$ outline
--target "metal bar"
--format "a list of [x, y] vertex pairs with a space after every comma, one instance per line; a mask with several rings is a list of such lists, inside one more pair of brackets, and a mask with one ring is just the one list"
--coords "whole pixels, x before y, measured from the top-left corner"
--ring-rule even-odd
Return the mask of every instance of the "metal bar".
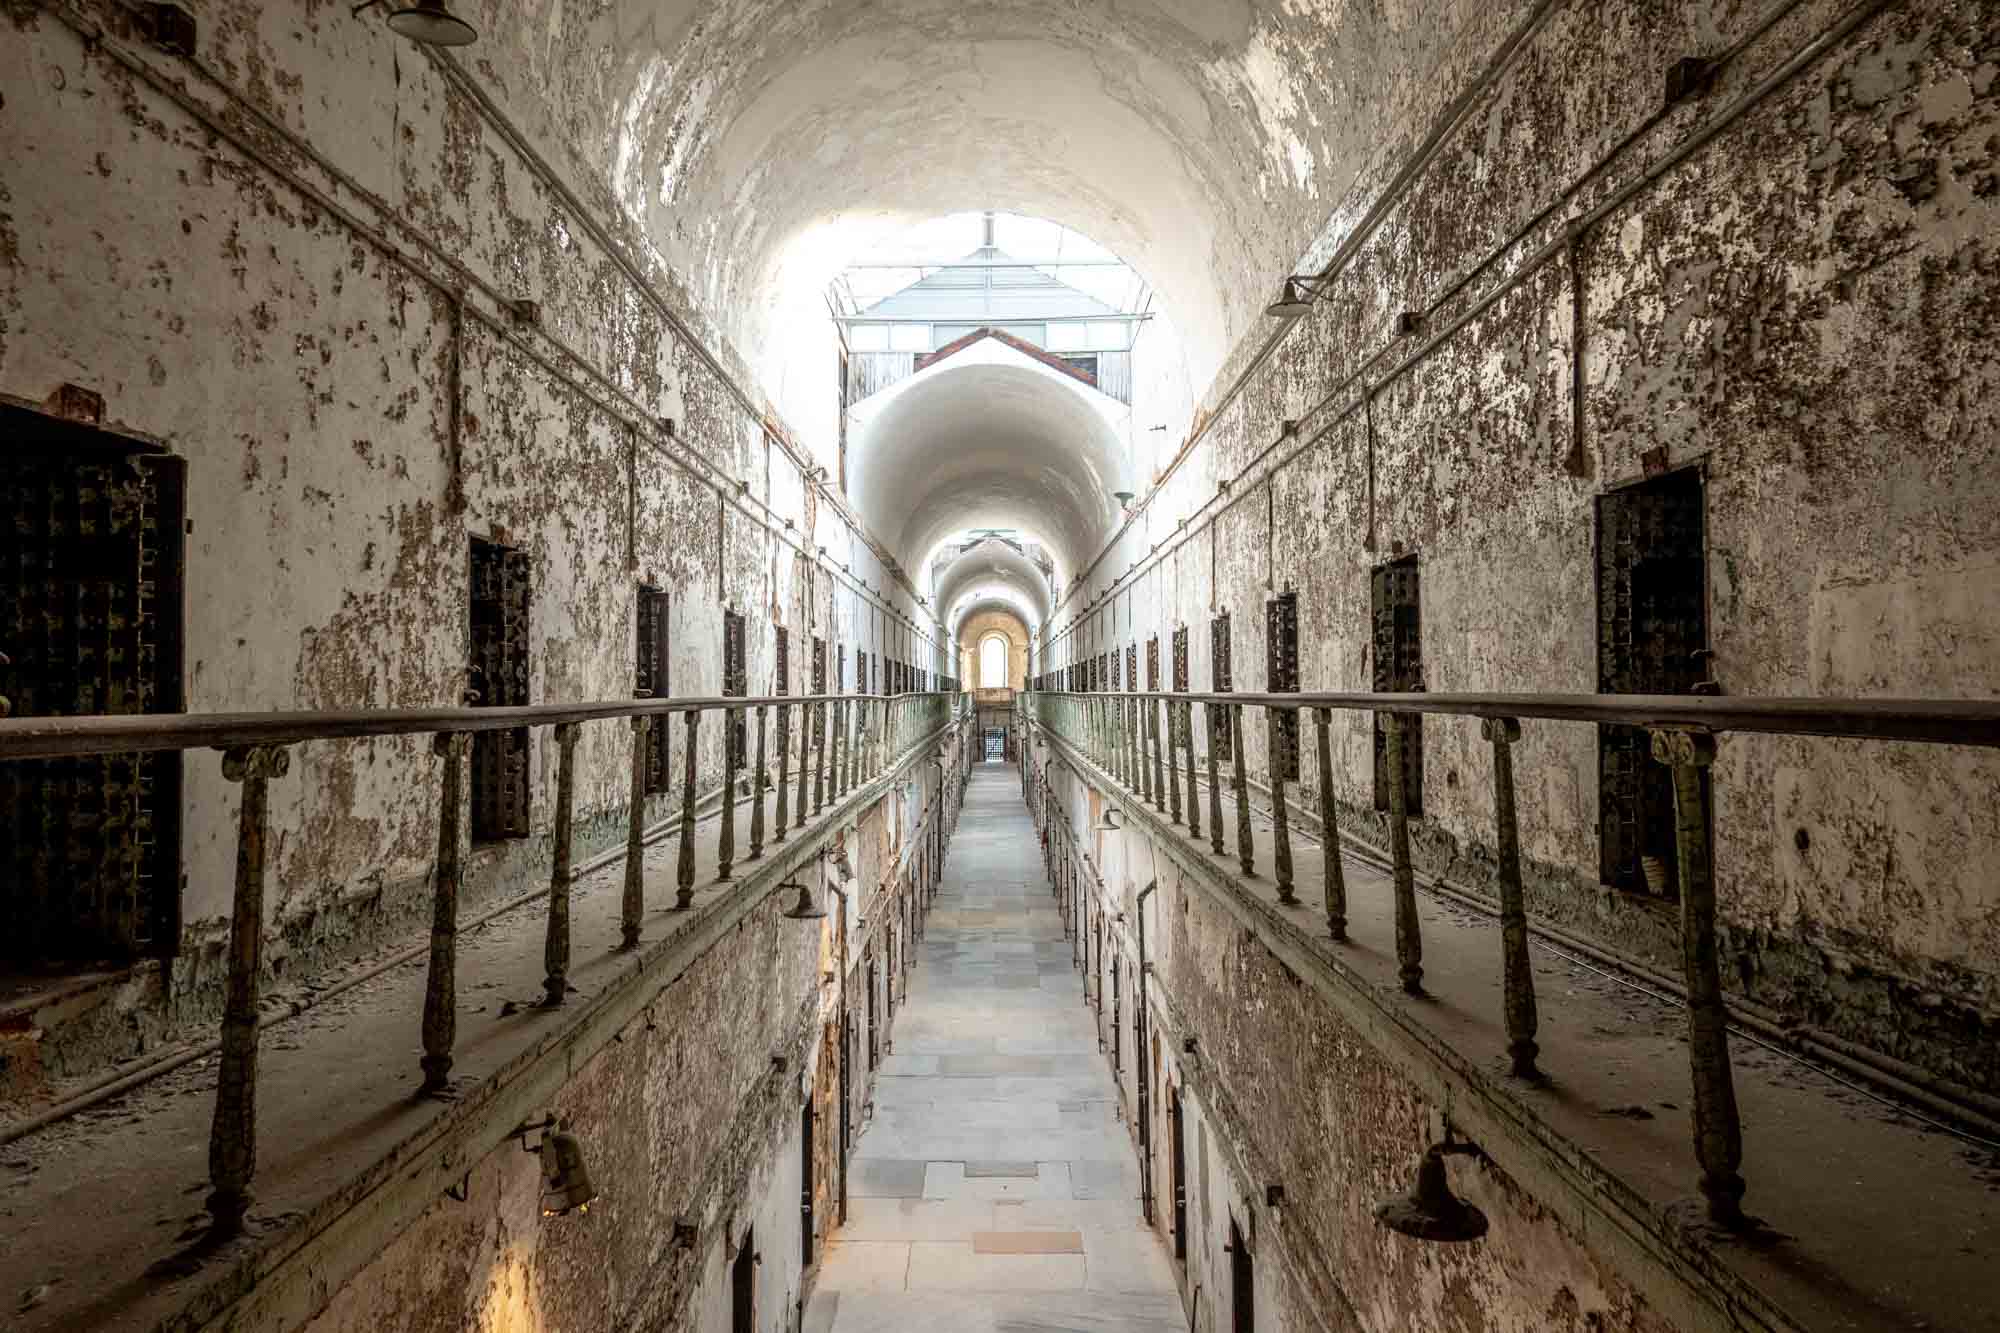
[[1162, 754], [1161, 718], [1153, 702], [1157, 695], [1150, 694], [1145, 697], [1145, 706], [1150, 737], [1152, 802], [1157, 810], [1166, 811], [1165, 777]]
[[421, 1035], [425, 1053], [419, 1063], [424, 1074], [420, 1093], [433, 1096], [446, 1090], [455, 1039], [455, 979], [457, 907], [462, 877], [461, 834], [462, 772], [471, 737], [463, 733], [442, 733], [434, 738], [433, 749], [443, 760], [438, 848], [434, 880], [434, 907]]
[[1255, 876], [1253, 835], [1249, 789], [1245, 771], [1245, 743], [1242, 726], [1242, 703], [1230, 703], [1228, 710], [1232, 734], [1233, 772], [1239, 864], [1244, 875]]
[[1404, 717], [1392, 714], [1384, 718], [1389, 779], [1390, 837], [1392, 855], [1396, 945], [1401, 983], [1407, 994], [1422, 995], [1421, 941], [1410, 852], [1404, 758]]
[[1228, 724], [1227, 712], [1214, 703], [1203, 701], [1204, 720], [1209, 730], [1209, 745], [1206, 752], [1206, 772], [1209, 791], [1210, 845], [1214, 854], [1221, 857], [1225, 850], [1225, 834], [1218, 769], [1218, 740], [1222, 728]]
[[1173, 752], [1174, 740], [1174, 708], [1162, 698], [1157, 705], [1159, 714], [1158, 727], [1165, 752], [1165, 774], [1168, 786], [1170, 820], [1177, 824], [1181, 822], [1181, 804], [1180, 771]]
[[1339, 831], [1333, 793], [1333, 781], [1329, 732], [1331, 713], [1328, 708], [1315, 709], [1319, 811], [1323, 833], [1325, 910], [1330, 937], [1337, 942], [1346, 940], [1346, 892]]
[[268, 780], [289, 771], [289, 752], [275, 746], [227, 750], [222, 765], [226, 780], [242, 783], [233, 904], [229, 944], [229, 967], [220, 1048], [220, 1067], [209, 1141], [210, 1193], [204, 1205], [211, 1218], [211, 1234], [219, 1239], [239, 1234], [250, 1203], [250, 1185], [256, 1167], [256, 1114], [259, 999], [264, 916], [266, 842], [268, 834]]
[[1521, 737], [1520, 723], [1510, 719], [1485, 719], [1481, 728], [1493, 751], [1496, 820], [1497, 883], [1501, 907], [1503, 958], [1503, 1000], [1513, 1074], [1530, 1080], [1542, 1077], [1537, 1067], [1537, 1011], [1521, 874], [1512, 747]]
[[[573, 846], [575, 775], [575, 755], [578, 723], [558, 724], [554, 733], [558, 749], [558, 790], [552, 838], [552, 864], [544, 952], [544, 1007], [560, 1007], [565, 1001], [571, 949], [570, 900], [574, 877]], [[628, 844], [628, 858], [633, 854]]]
[[[831, 706], [823, 702], [811, 705], [810, 735], [807, 742], [815, 751], [813, 803], [812, 813], [815, 818], [823, 811], [826, 799], [827, 763], [827, 746], [831, 725]], [[801, 800], [800, 827], [805, 821], [804, 804]]]
[[1682, 732], [1658, 732], [1652, 739], [1653, 758], [1669, 766], [1673, 774], [1682, 938], [1694, 1104], [1695, 1151], [1702, 1170], [1701, 1188], [1708, 1201], [1710, 1217], [1721, 1225], [1739, 1229], [1748, 1225], [1740, 1207], [1746, 1186], [1739, 1172], [1742, 1160], [1742, 1135], [1728, 1048], [1728, 1014], [1719, 976], [1715, 889], [1712, 872], [1703, 770], [1712, 765], [1716, 749], [1714, 737]]
[[738, 770], [736, 728], [740, 714], [739, 710], [725, 710], [723, 715], [722, 746], [724, 754], [724, 778], [721, 795], [717, 880], [724, 883], [732, 878], [731, 870], [735, 857], [735, 822]]
[[1186, 785], [1188, 800], [1188, 828], [1191, 837], [1199, 841], [1202, 835], [1199, 791], [1197, 783], [1192, 703], [1182, 702], [1179, 706], [1181, 717], [1180, 726], [1186, 762]]
[[682, 820], [677, 863], [677, 896], [674, 910], [686, 910], [692, 907], [695, 879], [696, 771], [699, 711], [690, 710], [685, 714], [686, 724]]
[[1294, 889], [1294, 870], [1289, 831], [1288, 808], [1285, 792], [1286, 775], [1289, 769], [1289, 742], [1281, 712], [1267, 709], [1272, 805], [1274, 875], [1279, 904], [1287, 907], [1300, 905]]
[[621, 909], [621, 949], [632, 949], [639, 943], [644, 907], [644, 876], [643, 853], [646, 822], [645, 800], [648, 771], [647, 745], [652, 719], [636, 715], [631, 721], [632, 741], [626, 858]]

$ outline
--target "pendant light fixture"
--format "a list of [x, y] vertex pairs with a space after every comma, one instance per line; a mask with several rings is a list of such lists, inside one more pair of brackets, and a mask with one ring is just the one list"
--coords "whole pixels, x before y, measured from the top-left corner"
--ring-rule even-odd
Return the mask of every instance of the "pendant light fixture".
[[[399, 35], [422, 44], [448, 47], [467, 46], [477, 41], [477, 32], [469, 23], [453, 14], [442, 0], [416, 0], [412, 3], [391, 8], [387, 20], [388, 26]], [[356, 15], [378, 4], [387, 5], [386, 0], [367, 0], [353, 10]]]
[[1480, 1209], [1458, 1198], [1450, 1188], [1443, 1159], [1448, 1155], [1478, 1155], [1477, 1147], [1448, 1141], [1430, 1146], [1419, 1165], [1416, 1179], [1409, 1193], [1381, 1202], [1374, 1211], [1377, 1222], [1391, 1230], [1421, 1240], [1445, 1243], [1469, 1242], [1486, 1235], [1489, 1221]]

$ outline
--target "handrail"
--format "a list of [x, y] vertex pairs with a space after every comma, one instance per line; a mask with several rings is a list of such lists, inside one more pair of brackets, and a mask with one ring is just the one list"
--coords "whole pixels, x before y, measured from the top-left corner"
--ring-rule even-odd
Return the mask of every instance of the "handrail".
[[[1020, 696], [1020, 715], [1042, 748], [1052, 739], [1073, 765], [1083, 759], [1118, 802], [1185, 831], [1220, 862], [1233, 856], [1245, 878], [1271, 873], [1281, 909], [1306, 906], [1296, 892], [1286, 783], [1306, 777], [1300, 751], [1315, 753], [1326, 929], [1335, 943], [1346, 942], [1348, 892], [1342, 865], [1331, 734], [1334, 711], [1372, 713], [1381, 721], [1396, 956], [1403, 990], [1423, 996], [1422, 928], [1415, 897], [1405, 754], [1415, 714], [1477, 717], [1491, 752], [1496, 890], [1501, 920], [1502, 1001], [1512, 1072], [1539, 1082], [1536, 997], [1530, 961], [1513, 758], [1526, 719], [1624, 725], [1650, 733], [1650, 757], [1669, 772], [1673, 795], [1674, 851], [1692, 1079], [1694, 1140], [1710, 1217], [1725, 1228], [1751, 1224], [1741, 1210], [1743, 1142], [1728, 1051], [1728, 1013], [1721, 986], [1708, 775], [1723, 733], [1762, 733], [2000, 748], [2000, 700], [1503, 693], [1349, 692], [1187, 692], [1155, 690], [1030, 690]], [[1270, 731], [1268, 862], [1260, 866], [1247, 769], [1245, 709], [1262, 709]], [[1079, 835], [1053, 797], [1047, 768], [1024, 746], [1023, 784], [1041, 825], [1074, 854]], [[1052, 863], [1060, 895], [1069, 872]], [[1230, 793], [1233, 821], [1225, 818], [1224, 789]], [[1209, 834], [1203, 839], [1204, 785]]]
[[1115, 691], [1025, 691], [1026, 698], [1165, 700], [1172, 703], [1237, 704], [1290, 711], [1311, 709], [1596, 722], [1656, 729], [1765, 733], [2000, 747], [2000, 700], [1953, 700], [1889, 698], [1735, 697], [1705, 695], [1369, 692], [1300, 692], [1296, 693]]
[[280, 745], [305, 741], [408, 734], [467, 733], [716, 710], [952, 697], [942, 690], [899, 694], [844, 694], [738, 697], [690, 696], [517, 706], [191, 713], [0, 718], [0, 761], [112, 753]]

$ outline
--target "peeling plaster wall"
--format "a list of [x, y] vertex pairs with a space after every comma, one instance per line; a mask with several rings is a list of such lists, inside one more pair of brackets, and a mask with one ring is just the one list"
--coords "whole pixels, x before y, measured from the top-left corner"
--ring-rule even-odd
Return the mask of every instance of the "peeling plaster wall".
[[1000, 634], [1008, 644], [1008, 678], [1003, 687], [1017, 690], [1025, 688], [1029, 639], [1027, 630], [1018, 617], [1004, 610], [986, 610], [970, 616], [960, 625], [958, 638], [961, 667], [960, 675], [970, 688], [988, 689], [1002, 687], [979, 678], [977, 667], [981, 642], [991, 634]]
[[[1194, 686], [1210, 684], [1209, 617], [1231, 610], [1237, 688], [1263, 686], [1263, 600], [1287, 583], [1298, 588], [1304, 688], [1370, 688], [1369, 569], [1406, 552], [1420, 561], [1426, 689], [1591, 692], [1597, 687], [1594, 497], [1663, 463], [1705, 470], [1711, 672], [1725, 694], [1989, 697], [2000, 644], [1994, 356], [1996, 131], [2000, 126], [2000, 29], [1991, 6], [1924, 0], [1889, 7], [1830, 45], [1703, 147], [1606, 213], [1567, 262], [1564, 219], [1610, 198], [1850, 13], [1835, 3], [1626, 3], [1554, 6], [1402, 189], [1394, 180], [1440, 109], [1500, 47], [1461, 47], [1432, 77], [1301, 265], [1321, 264], [1374, 205], [1382, 212], [1322, 302], [1225, 403], [1219, 380], [1208, 431], [1058, 611], [1043, 644], [1056, 667], [1119, 643], [1190, 625]], [[1980, 869], [2000, 854], [2000, 759], [1971, 750], [1731, 736], [1714, 770], [1716, 853], [1730, 984], [1785, 1013], [1987, 1089], [2000, 1088], [2000, 899]], [[1676, 969], [1678, 944], [1670, 912], [1598, 885], [1596, 737], [1590, 727], [1529, 722], [1515, 761], [1532, 911]], [[1469, 721], [1428, 719], [1420, 860], [1460, 881], [1483, 885], [1492, 865], [1490, 757]], [[1336, 714], [1332, 782], [1350, 832], [1374, 836], [1370, 720]], [[1662, 111], [1662, 71], [1681, 55], [1735, 53], [1706, 97]], [[1583, 418], [1570, 410], [1576, 273], [1582, 280]], [[1254, 776], [1268, 767], [1264, 725], [1245, 722]], [[1397, 312], [1430, 310], [1423, 336], [1396, 338]], [[1078, 612], [1121, 576], [1115, 595], [1090, 618]], [[1301, 802], [1312, 809], [1318, 778], [1308, 757]], [[1247, 368], [1260, 341], [1253, 333], [1229, 361]]]
[[[418, 706], [457, 702], [465, 683], [469, 535], [523, 548], [531, 560], [532, 703], [627, 697], [633, 690], [635, 591], [642, 583], [670, 591], [673, 692], [720, 694], [722, 608], [745, 611], [753, 692], [774, 684], [775, 623], [793, 631], [794, 692], [803, 687], [812, 631], [935, 667], [940, 636], [891, 621], [876, 602], [918, 619], [916, 602], [771, 436], [784, 427], [740, 398], [716, 369], [748, 382], [726, 346], [699, 348], [668, 319], [714, 339], [601, 187], [573, 173], [567, 199], [433, 58], [339, 5], [273, 6], [221, 0], [195, 7], [201, 34], [194, 62], [149, 48], [116, 5], [84, 6], [77, 23], [103, 37], [96, 49], [55, 13], [16, 6], [0, 49], [0, 154], [11, 166], [0, 188], [0, 395], [37, 404], [66, 381], [103, 393], [106, 425], [152, 440], [188, 461], [186, 676], [190, 711]], [[268, 967], [295, 980], [427, 915], [437, 776], [427, 737], [297, 746], [292, 777], [273, 784]], [[236, 796], [211, 755], [187, 761], [182, 935], [161, 1006], [144, 1000], [52, 1033], [42, 1063], [57, 1075], [135, 1050], [215, 1001], [233, 875]], [[473, 851], [466, 907], [543, 879], [555, 793], [554, 736], [544, 727], [530, 743], [533, 838]], [[614, 842], [629, 794], [629, 727], [586, 725], [578, 751], [579, 853]], [[712, 721], [700, 734], [699, 788], [721, 783], [721, 728]], [[478, 75], [519, 34], [489, 21]], [[493, 294], [539, 302], [534, 328], [519, 325]], [[634, 256], [643, 289], [597, 237]], [[558, 174], [580, 170], [570, 153], [549, 150]], [[678, 813], [678, 789], [648, 813]]]

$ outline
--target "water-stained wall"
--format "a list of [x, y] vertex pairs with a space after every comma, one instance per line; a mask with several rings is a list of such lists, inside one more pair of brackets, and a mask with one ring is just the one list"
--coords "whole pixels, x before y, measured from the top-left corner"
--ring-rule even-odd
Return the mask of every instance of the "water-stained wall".
[[[1229, 611], [1236, 688], [1264, 686], [1264, 602], [1288, 586], [1298, 591], [1301, 688], [1371, 689], [1371, 569], [1413, 555], [1420, 570], [1423, 689], [1589, 693], [1600, 688], [1596, 505], [1622, 486], [1677, 469], [1698, 469], [1704, 492], [1706, 675], [1723, 695], [1986, 697], [1996, 656], [1995, 393], [1994, 133], [2000, 122], [2000, 30], [1990, 7], [1925, 0], [1904, 4], [1633, 3], [1541, 6], [1516, 29], [1518, 43], [1459, 49], [1427, 79], [1300, 267], [1332, 270], [1322, 301], [1268, 353], [1255, 333], [1241, 341], [1186, 454], [1051, 621], [1049, 663], [1069, 661], [1190, 626], [1194, 688], [1210, 686], [1210, 617]], [[1973, 750], [1767, 737], [1725, 737], [1713, 777], [1716, 852], [1730, 985], [1788, 1015], [1992, 1089], [2000, 945], [1989, 864], [2000, 849], [2000, 762]], [[1600, 883], [1598, 739], [1590, 726], [1529, 723], [1516, 759], [1531, 911], [1672, 968], [1679, 966], [1672, 909]], [[1428, 720], [1418, 855], [1429, 868], [1478, 886], [1491, 875], [1491, 761], [1472, 721]], [[1377, 836], [1370, 715], [1334, 717], [1332, 787], [1353, 833]], [[1689, 97], [1669, 103], [1667, 73], [1684, 56], [1711, 62]], [[1263, 726], [1247, 726], [1253, 778], [1268, 770]], [[1319, 778], [1308, 754], [1299, 795], [1310, 810]], [[1385, 90], [1410, 88], [1417, 71], [1382, 70]]]

